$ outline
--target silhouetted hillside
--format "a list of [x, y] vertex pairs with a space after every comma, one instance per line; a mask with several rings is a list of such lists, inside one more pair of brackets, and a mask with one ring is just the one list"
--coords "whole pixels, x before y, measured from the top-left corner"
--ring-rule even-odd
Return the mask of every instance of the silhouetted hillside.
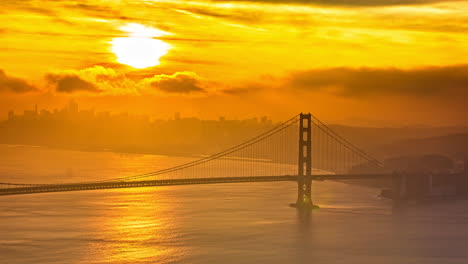
[[448, 135], [424, 138], [419, 138], [400, 140], [399, 141], [376, 148], [373, 152], [382, 157], [388, 157], [406, 155], [421, 155], [430, 153], [431, 154], [440, 154], [452, 157], [453, 158], [459, 158], [463, 159], [467, 157], [468, 149], [468, 133], [457, 133]]
[[[400, 145], [404, 149], [406, 145], [414, 141], [421, 140], [420, 146], [416, 143], [408, 148], [417, 148], [412, 151], [423, 151], [431, 151], [439, 149], [444, 150], [442, 153], [456, 153], [456, 150], [450, 147], [457, 144], [457, 149], [461, 148], [460, 137], [468, 132], [468, 127], [433, 127], [427, 126], [409, 127], [393, 128], [385, 127], [381, 128], [373, 127], [357, 127], [337, 125], [330, 125], [331, 128], [354, 144], [382, 159], [388, 157], [393, 156]], [[432, 143], [426, 147], [424, 142], [428, 140], [434, 142], [437, 146], [431, 147]], [[402, 155], [407, 153], [397, 153], [397, 155]], [[418, 155], [424, 153], [417, 152]], [[438, 140], [435, 138], [441, 138]]]

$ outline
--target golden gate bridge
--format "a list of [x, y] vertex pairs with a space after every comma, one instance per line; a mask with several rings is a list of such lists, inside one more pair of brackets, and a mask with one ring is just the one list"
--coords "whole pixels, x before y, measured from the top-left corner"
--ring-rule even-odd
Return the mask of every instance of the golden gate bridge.
[[382, 179], [392, 179], [393, 193], [393, 200], [397, 201], [405, 192], [405, 180], [407, 175], [386, 170], [382, 163], [338, 134], [310, 113], [306, 114], [301, 113], [256, 136], [223, 151], [172, 167], [146, 173], [94, 181], [53, 184], [29, 183], [0, 183], [0, 195], [12, 195], [89, 190], [161, 186], [229, 183], [294, 181], [298, 183], [297, 199], [295, 206], [299, 208], [312, 208], [312, 182], [316, 180]]

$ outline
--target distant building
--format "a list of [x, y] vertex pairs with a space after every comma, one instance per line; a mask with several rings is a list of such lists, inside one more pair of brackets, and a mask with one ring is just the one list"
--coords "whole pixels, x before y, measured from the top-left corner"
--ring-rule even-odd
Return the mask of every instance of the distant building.
[[83, 110], [79, 112], [79, 117], [85, 120], [90, 120], [94, 118], [95, 117], [95, 113], [94, 110]]
[[72, 99], [69, 103], [68, 108], [69, 113], [72, 114], [77, 114], [78, 112], [78, 104], [73, 100]]
[[14, 120], [15, 116], [13, 109], [12, 111], [11, 109], [8, 113], [8, 120]]
[[25, 110], [23, 116], [24, 119], [28, 121], [35, 120], [37, 116], [37, 114], [35, 110]]
[[109, 111], [102, 111], [104, 112], [99, 112], [97, 115], [98, 118], [102, 120], [107, 120], [109, 119], [111, 115]]
[[51, 112], [45, 109], [43, 109], [40, 111], [40, 115], [44, 117], [47, 117], [51, 115]]

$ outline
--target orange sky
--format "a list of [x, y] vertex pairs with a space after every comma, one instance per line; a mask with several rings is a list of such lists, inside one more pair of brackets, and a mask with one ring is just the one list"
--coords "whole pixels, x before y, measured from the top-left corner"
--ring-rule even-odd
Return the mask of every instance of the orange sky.
[[324, 1], [320, 0], [236, 1], [142, 1], [113, 0], [71, 1], [1, 0], [0, 8], [0, 114], [10, 109], [21, 111], [36, 104], [43, 108], [61, 107], [73, 97], [84, 108], [152, 114], [158, 117], [170, 117], [177, 111], [186, 116], [239, 118], [267, 115], [278, 121], [301, 111], [312, 112], [326, 121], [360, 125], [468, 125], [464, 114], [468, 88], [468, 1], [394, 0]]

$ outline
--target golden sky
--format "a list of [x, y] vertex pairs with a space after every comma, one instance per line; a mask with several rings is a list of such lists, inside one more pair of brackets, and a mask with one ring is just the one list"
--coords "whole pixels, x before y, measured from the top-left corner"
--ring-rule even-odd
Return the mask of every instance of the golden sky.
[[47, 109], [61, 107], [73, 97], [84, 108], [150, 114], [157, 117], [169, 117], [175, 112], [181, 112], [183, 116], [240, 118], [267, 115], [277, 121], [301, 112], [312, 112], [326, 121], [360, 125], [468, 125], [465, 110], [468, 97], [468, 1], [418, 0], [262, 0], [240, 1], [112, 0], [76, 1], [72, 0], [1, 0], [0, 5], [0, 114], [10, 109], [21, 111], [36, 104]]

